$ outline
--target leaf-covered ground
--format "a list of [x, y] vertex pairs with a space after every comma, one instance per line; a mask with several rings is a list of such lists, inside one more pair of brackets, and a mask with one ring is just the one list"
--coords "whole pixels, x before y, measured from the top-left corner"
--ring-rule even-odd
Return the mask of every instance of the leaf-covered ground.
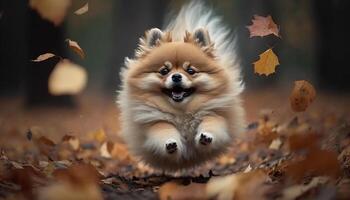
[[244, 93], [245, 105], [249, 125], [245, 134], [234, 142], [229, 152], [216, 160], [198, 168], [172, 174], [168, 174], [148, 168], [130, 155], [119, 137], [118, 111], [113, 103], [114, 98], [100, 95], [85, 95], [79, 98], [78, 108], [55, 108], [51, 107], [33, 108], [23, 108], [22, 103], [23, 99], [18, 98], [0, 99], [0, 198], [5, 199], [146, 199], [301, 199], [350, 199], [350, 136], [349, 97], [339, 96], [332, 94], [319, 94], [312, 105], [305, 112], [295, 113], [291, 109], [287, 90], [277, 90], [267, 89], [265, 90]]

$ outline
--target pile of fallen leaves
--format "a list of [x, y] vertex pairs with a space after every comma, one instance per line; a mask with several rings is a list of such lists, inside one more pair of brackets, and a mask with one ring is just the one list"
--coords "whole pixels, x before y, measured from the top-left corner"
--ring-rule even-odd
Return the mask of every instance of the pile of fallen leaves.
[[43, 128], [33, 127], [24, 132], [13, 131], [1, 132], [0, 174], [0, 197], [8, 199], [113, 199], [117, 198], [128, 199], [287, 199], [348, 199], [350, 195], [350, 125], [346, 123], [347, 119], [343, 116], [301, 113], [294, 116], [282, 117], [270, 110], [263, 110], [258, 121], [250, 123], [244, 136], [236, 140], [228, 152], [213, 162], [197, 168], [171, 174], [153, 170], [139, 162], [129, 154], [124, 143], [110, 140], [103, 128], [85, 134], [80, 137], [73, 135], [67, 135], [55, 140], [47, 137]]

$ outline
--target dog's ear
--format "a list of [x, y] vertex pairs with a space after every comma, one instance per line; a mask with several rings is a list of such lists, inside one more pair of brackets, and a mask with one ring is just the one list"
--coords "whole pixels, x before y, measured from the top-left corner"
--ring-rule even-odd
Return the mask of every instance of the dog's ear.
[[198, 43], [200, 46], [205, 47], [210, 45], [211, 43], [208, 31], [207, 30], [203, 28], [200, 28], [198, 29], [193, 33], [193, 37], [194, 41]]
[[163, 33], [160, 29], [156, 28], [153, 28], [145, 32], [145, 36], [140, 38], [139, 46], [137, 50], [136, 51], [136, 57], [142, 57], [148, 54], [153, 48], [154, 47], [166, 42], [171, 42], [172, 40], [171, 34], [169, 32], [165, 32]]
[[196, 30], [192, 33], [192, 34], [187, 31], [185, 33], [184, 42], [191, 43], [192, 43], [199, 46], [202, 50], [205, 53], [209, 56], [211, 57], [215, 57], [213, 52], [214, 50], [214, 42], [213, 44], [210, 40], [209, 33], [205, 28], [200, 28]]
[[157, 28], [153, 28], [149, 30], [148, 30], [145, 35], [145, 40], [147, 47], [153, 47], [157, 45], [162, 39], [164, 37], [164, 33], [159, 29]]

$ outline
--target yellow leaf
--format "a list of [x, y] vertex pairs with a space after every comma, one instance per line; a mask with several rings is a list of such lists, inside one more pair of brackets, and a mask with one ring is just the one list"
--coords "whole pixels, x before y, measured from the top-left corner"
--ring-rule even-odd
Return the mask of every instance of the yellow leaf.
[[105, 132], [103, 128], [100, 129], [93, 133], [93, 138], [99, 142], [101, 143], [105, 141], [106, 140], [106, 136]]
[[274, 73], [275, 71], [276, 66], [280, 64], [278, 58], [271, 48], [259, 55], [260, 59], [252, 64], [254, 64], [254, 71], [260, 75], [264, 75], [263, 74], [267, 76], [270, 74]]

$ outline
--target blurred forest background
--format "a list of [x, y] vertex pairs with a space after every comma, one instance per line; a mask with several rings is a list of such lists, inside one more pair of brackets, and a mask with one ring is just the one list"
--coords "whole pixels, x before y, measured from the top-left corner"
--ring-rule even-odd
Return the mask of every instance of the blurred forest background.
[[[23, 96], [28, 104], [40, 104], [54, 99], [65, 100], [66, 97], [51, 97], [47, 92], [47, 78], [53, 68], [55, 60], [42, 63], [34, 63], [30, 61], [43, 53], [50, 52], [66, 57], [83, 66], [87, 69], [89, 78], [87, 91], [98, 91], [105, 94], [115, 96], [119, 83], [119, 71], [125, 56], [132, 56], [134, 50], [137, 46], [138, 38], [142, 36], [145, 30], [155, 27], [163, 27], [165, 17], [172, 11], [177, 11], [186, 1], [181, 0], [175, 1], [153, 0], [144, 1], [128, 0], [93, 0], [89, 1], [89, 11], [81, 16], [74, 15], [73, 11], [84, 5], [87, 1], [79, 0], [74, 0], [66, 19], [61, 25], [55, 26], [50, 22], [42, 19], [35, 10], [30, 9], [27, 1], [14, 0], [16, 1], [0, 0], [0, 96], [16, 95]], [[292, 80], [304, 79], [312, 82], [318, 89], [346, 93], [350, 87], [350, 70], [347, 59], [349, 52], [348, 48], [350, 31], [347, 27], [347, 12], [350, 2], [345, 0], [331, 0], [325, 1], [307, 0], [286, 1], [270, 0], [229, 0], [225, 1], [213, 0], [206, 3], [223, 17], [224, 21], [236, 34], [246, 88], [250, 90], [263, 87], [291, 87]], [[282, 38], [270, 36], [262, 39], [258, 37], [250, 39], [248, 30], [246, 26], [251, 24], [251, 20], [254, 14], [265, 16], [270, 15], [279, 26]], [[269, 47], [273, 47], [280, 60], [281, 65], [277, 67], [277, 73], [267, 77], [254, 75], [252, 63], [258, 59], [258, 55]], [[70, 38], [78, 42], [86, 54], [86, 59], [82, 60], [64, 47], [66, 38]]]
[[[125, 145], [118, 136], [120, 128], [116, 103], [117, 90], [120, 86], [119, 73], [126, 56], [131, 57], [146, 29], [162, 27], [172, 13], [176, 14], [187, 1], [179, 0], [72, 0], [62, 23], [55, 25], [50, 21], [42, 18], [39, 11], [30, 7], [31, 3], [36, 2], [38, 6], [49, 2], [49, 6], [60, 4], [71, 0], [0, 0], [0, 198], [20, 193], [23, 197], [14, 196], [8, 199], [36, 199], [37, 191], [47, 199], [78, 194], [88, 199], [111, 199], [155, 199], [159, 188], [164, 182], [173, 181], [175, 177], [159, 176], [130, 156]], [[312, 197], [296, 199], [349, 199], [350, 173], [350, 92], [350, 75], [349, 56], [350, 34], [348, 13], [350, 8], [350, 0], [212, 0], [205, 3], [214, 10], [232, 30], [235, 35], [246, 89], [243, 94], [244, 105], [247, 115], [246, 139], [234, 144], [228, 153], [216, 161], [210, 171], [204, 168], [205, 174], [198, 170], [188, 171], [191, 176], [183, 179], [183, 183], [207, 183], [212, 176], [231, 174], [244, 171], [243, 175], [233, 176], [233, 180], [240, 176], [255, 183], [241, 184], [222, 182], [222, 187], [233, 193], [233, 184], [246, 194], [250, 200], [252, 195], [257, 197], [266, 185], [261, 179], [260, 169], [268, 169], [271, 180], [270, 186], [276, 190], [272, 194], [275, 200], [280, 193], [300, 186], [300, 194], [291, 194], [297, 197], [305, 194]], [[82, 91], [59, 95], [51, 93], [49, 83], [62, 58], [70, 59], [70, 68], [86, 69], [88, 77], [86, 88]], [[271, 16], [280, 29], [280, 36], [251, 37], [247, 26], [251, 25], [254, 15]], [[263, 52], [272, 48], [280, 63], [274, 73], [268, 76], [255, 74], [253, 64]], [[62, 190], [54, 190], [61, 183], [51, 185], [52, 181], [60, 181], [59, 177], [52, 179], [52, 174], [66, 168], [66, 175], [75, 181], [66, 181]], [[291, 90], [296, 80], [306, 80], [316, 87], [316, 92], [301, 88]], [[305, 112], [293, 109], [292, 102], [296, 105], [298, 94], [306, 105]], [[174, 190], [176, 194], [207, 194], [197, 188], [184, 191]], [[81, 56], [81, 51], [68, 46], [67, 38], [76, 41], [86, 54]], [[37, 57], [46, 53], [57, 55], [40, 62], [33, 62]], [[73, 13], [88, 3], [88, 12], [78, 15]], [[339, 177], [333, 182], [322, 182], [321, 176]], [[66, 73], [61, 80], [67, 81], [75, 76]], [[315, 182], [310, 179], [310, 172], [316, 172]], [[293, 141], [303, 146], [292, 148]], [[286, 181], [295, 176], [300, 180]], [[299, 159], [306, 154], [305, 161]], [[149, 198], [135, 198], [141, 195]], [[94, 177], [99, 170], [99, 178]], [[50, 190], [42, 189], [49, 185]], [[99, 196], [94, 198], [91, 192]]]

